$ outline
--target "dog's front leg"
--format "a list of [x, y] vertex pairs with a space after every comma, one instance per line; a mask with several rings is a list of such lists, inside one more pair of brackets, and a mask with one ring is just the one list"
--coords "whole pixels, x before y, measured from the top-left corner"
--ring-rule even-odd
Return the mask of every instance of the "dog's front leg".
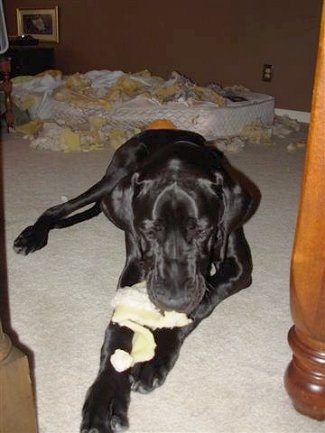
[[200, 304], [192, 316], [196, 325], [210, 314], [218, 304], [228, 297], [249, 286], [252, 281], [252, 259], [250, 249], [244, 234], [242, 226], [229, 235], [227, 253], [225, 258], [214, 275], [208, 277], [206, 282], [207, 288], [205, 295]]
[[153, 332], [156, 344], [156, 349], [154, 358], [146, 362], [136, 364], [130, 371], [132, 386], [132, 390], [142, 393], [147, 393], [152, 391], [163, 384], [168, 374], [175, 364], [178, 358], [181, 346], [187, 336], [193, 328], [193, 324], [191, 324], [181, 328], [168, 328], [158, 329]]
[[[43, 212], [34, 224], [25, 228], [15, 240], [13, 245], [14, 249], [17, 253], [26, 255], [42, 248], [48, 243], [48, 235], [51, 230], [55, 228], [62, 228], [70, 226], [97, 216], [101, 212], [100, 201], [108, 188], [106, 179], [103, 178], [85, 192], [77, 197], [66, 202], [52, 207]], [[74, 212], [92, 203], [96, 203], [91, 208], [68, 217]]]
[[100, 368], [97, 377], [95, 381], [88, 391], [83, 409], [83, 417], [81, 427], [81, 433], [112, 433], [119, 432], [128, 428], [128, 419], [127, 415], [130, 398], [130, 385], [129, 370], [121, 372], [117, 372], [111, 363], [110, 358], [116, 349], [120, 349], [131, 352], [133, 332], [129, 329], [115, 324], [111, 322], [106, 330], [105, 337], [101, 352]]

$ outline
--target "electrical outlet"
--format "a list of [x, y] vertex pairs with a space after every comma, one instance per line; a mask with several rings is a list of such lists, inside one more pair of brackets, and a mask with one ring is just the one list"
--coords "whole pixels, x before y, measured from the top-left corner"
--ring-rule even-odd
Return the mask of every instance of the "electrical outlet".
[[262, 81], [270, 82], [272, 80], [273, 76], [273, 65], [269, 64], [265, 64], [263, 65], [262, 76]]

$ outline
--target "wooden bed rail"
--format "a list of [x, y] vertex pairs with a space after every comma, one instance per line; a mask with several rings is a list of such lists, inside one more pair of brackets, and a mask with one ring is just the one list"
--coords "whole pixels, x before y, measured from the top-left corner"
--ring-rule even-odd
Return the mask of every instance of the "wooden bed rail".
[[299, 412], [319, 420], [325, 420], [325, 8], [323, 4], [318, 54], [313, 95], [311, 121], [308, 139], [303, 181], [291, 265], [290, 291], [291, 295], [291, 308], [294, 325], [289, 332], [288, 340], [293, 352], [293, 358], [287, 369], [285, 376], [285, 387], [293, 402], [294, 406]]

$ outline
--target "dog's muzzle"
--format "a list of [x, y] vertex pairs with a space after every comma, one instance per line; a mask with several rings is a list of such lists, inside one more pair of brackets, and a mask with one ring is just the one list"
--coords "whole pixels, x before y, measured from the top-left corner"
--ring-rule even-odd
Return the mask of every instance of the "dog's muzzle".
[[158, 309], [166, 311], [170, 311], [170, 310], [182, 313], [189, 314], [198, 306], [204, 295], [206, 287], [204, 278], [200, 275], [190, 278], [189, 277], [184, 279], [179, 282], [175, 280], [171, 280], [170, 278], [163, 278], [157, 277], [154, 272], [149, 272], [147, 280], [147, 287], [150, 300], [155, 304]]

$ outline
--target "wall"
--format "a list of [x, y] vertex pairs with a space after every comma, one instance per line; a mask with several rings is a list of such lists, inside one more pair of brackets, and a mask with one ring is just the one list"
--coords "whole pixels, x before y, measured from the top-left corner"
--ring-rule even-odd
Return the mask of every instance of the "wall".
[[[310, 111], [312, 87], [318, 40], [321, 0], [166, 0], [162, 2], [149, 0], [120, 0], [116, 1], [98, 0], [4, 0], [5, 11], [9, 34], [16, 34], [16, 7], [42, 7], [60, 5], [60, 43], [56, 48], [57, 67], [68, 73], [103, 68], [135, 72], [147, 68], [153, 73], [167, 77], [172, 70], [176, 70], [191, 78], [199, 84], [205, 84], [212, 81], [224, 85], [241, 84], [255, 91], [273, 95], [276, 99], [276, 107], [294, 110]], [[269, 84], [261, 80], [262, 67], [264, 63], [274, 64], [274, 78]]]

